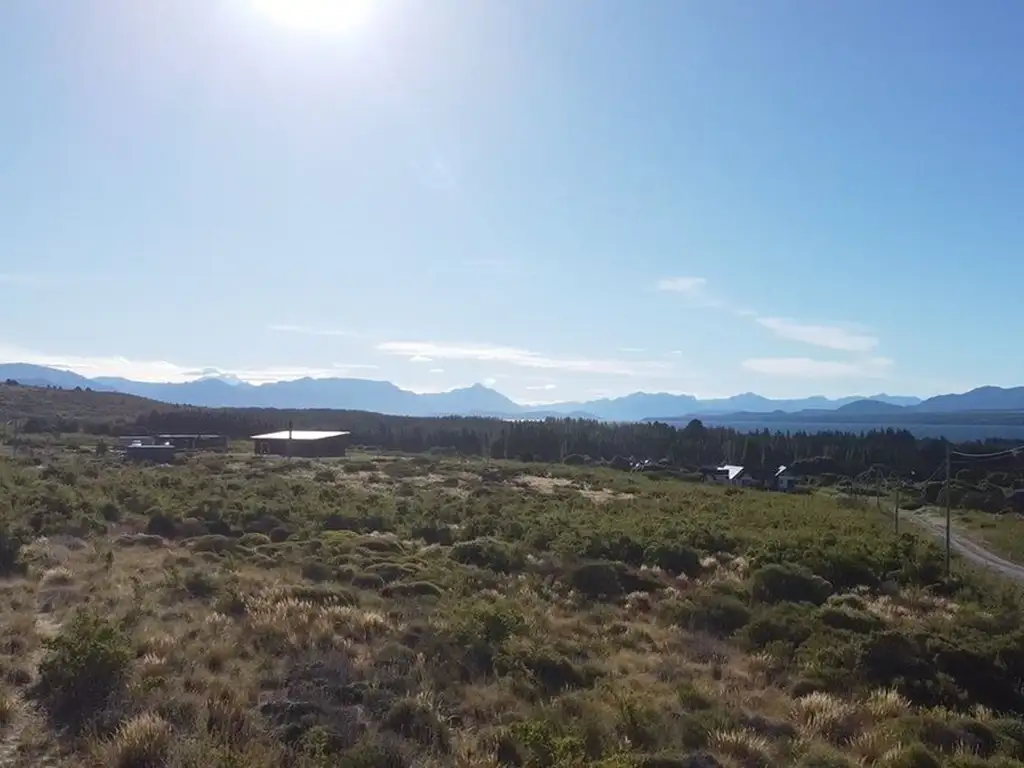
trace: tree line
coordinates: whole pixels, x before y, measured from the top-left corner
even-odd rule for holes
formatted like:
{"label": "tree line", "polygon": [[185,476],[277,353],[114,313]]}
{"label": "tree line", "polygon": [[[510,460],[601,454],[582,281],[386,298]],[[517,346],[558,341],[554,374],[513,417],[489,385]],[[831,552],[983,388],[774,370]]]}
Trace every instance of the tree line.
{"label": "tree line", "polygon": [[[333,410],[215,409],[183,407],[151,411],[129,420],[84,422],[68,418],[28,419],[22,431],[88,431],[97,434],[214,433],[241,440],[257,433],[286,429],[290,424],[296,429],[334,429],[352,432],[352,444],[383,450],[416,453],[432,451],[542,462],[556,462],[568,459],[610,462],[615,459],[651,460],[689,471],[725,463],[738,464],[767,474],[780,465],[792,466],[798,474],[855,476],[874,468],[909,479],[925,479],[944,463],[947,441],[940,439],[919,439],[907,430],[889,429],[860,432],[740,432],[726,427],[708,427],[696,419],[681,429],[662,423],[609,423],[569,418],[538,421],[506,421],[492,418],[458,417],[435,418],[391,416],[364,412]],[[958,451],[981,452],[1011,447],[1012,441],[989,440],[956,445]],[[1015,467],[1005,464],[987,468],[1017,474]]]}

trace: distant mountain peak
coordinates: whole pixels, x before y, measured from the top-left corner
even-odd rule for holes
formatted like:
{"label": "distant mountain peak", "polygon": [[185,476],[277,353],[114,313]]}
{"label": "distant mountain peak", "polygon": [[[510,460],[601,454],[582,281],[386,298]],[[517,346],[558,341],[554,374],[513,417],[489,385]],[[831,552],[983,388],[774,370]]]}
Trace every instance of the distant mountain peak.
{"label": "distant mountain peak", "polygon": [[819,395],[804,398],[772,399],[749,391],[727,398],[701,399],[689,394],[636,392],[620,397],[607,397],[588,401],[548,403],[542,406],[524,406],[480,382],[446,392],[418,394],[389,382],[355,378],[310,378],[251,384],[217,368],[207,368],[197,372],[198,379],[182,383],[139,382],[115,377],[88,378],[72,372],[33,364],[0,364],[0,382],[10,379],[36,385],[73,389],[77,387],[120,392],[165,402],[214,407],[244,407],[345,409],[414,416],[449,415],[485,415],[522,418],[565,416],[627,422],[649,419],[667,420],[740,413],[797,413],[803,410],[894,413],[897,408],[934,413],[988,410],[1024,411],[1024,387],[1006,389],[987,385],[964,393],[938,396],[922,402],[919,398],[883,394],[832,399]]}

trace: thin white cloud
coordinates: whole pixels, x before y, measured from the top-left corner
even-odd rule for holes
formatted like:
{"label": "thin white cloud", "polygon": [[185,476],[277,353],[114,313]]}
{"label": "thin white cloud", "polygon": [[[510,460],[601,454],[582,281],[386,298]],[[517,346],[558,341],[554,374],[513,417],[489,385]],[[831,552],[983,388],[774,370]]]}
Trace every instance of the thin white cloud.
{"label": "thin white cloud", "polygon": [[807,323],[781,317],[764,315],[752,309],[735,306],[729,302],[713,295],[708,290],[707,280],[699,277],[676,277],[661,279],[657,285],[659,290],[672,292],[682,295],[692,303],[723,310],[742,318],[751,320],[782,338],[837,351],[867,353],[879,345],[879,339],[864,330],[841,324],[823,324]]}
{"label": "thin white cloud", "polygon": [[692,296],[700,295],[706,289],[707,283],[706,278],[689,276],[687,277],[675,277],[660,279],[657,285],[658,290],[668,292],[672,292]]}
{"label": "thin white cloud", "polygon": [[558,386],[552,383],[547,384],[532,386],[527,386],[525,390],[534,391],[548,391],[555,390]]}
{"label": "thin white cloud", "polygon": [[493,377],[487,377],[482,382],[485,386],[490,387],[494,387],[497,383],[497,378]]}
{"label": "thin white cloud", "polygon": [[804,379],[834,379],[838,378],[861,379],[874,379],[886,377],[893,366],[893,361],[887,358],[876,357],[852,361],[827,361],[801,357],[781,357],[777,358],[759,358],[749,359],[743,362],[743,367],[750,371],[774,376]]}
{"label": "thin white cloud", "polygon": [[377,350],[388,354],[411,359],[421,356],[442,360],[454,360],[499,363],[525,368],[555,370],[580,373],[629,376],[651,376],[672,374],[672,367],[664,363],[640,361],[626,361],[611,359],[592,359],[558,358],[527,350],[510,347],[476,344],[458,344],[435,342],[392,341],[379,344]]}
{"label": "thin white cloud", "polygon": [[424,363],[433,362],[433,359],[429,357],[421,355],[417,355],[410,358],[409,357],[409,361],[415,363]]}
{"label": "thin white cloud", "polygon": [[195,365],[183,365],[166,361],[140,360],[117,356],[52,355],[0,344],[0,362],[25,363],[72,371],[89,378],[114,377],[143,382],[181,383],[212,375],[223,375],[255,384],[304,378],[323,378],[350,375],[359,371],[377,369],[376,365],[353,363],[338,363],[323,367],[280,366],[229,368]]}
{"label": "thin white cloud", "polygon": [[825,325],[807,324],[778,317],[757,317],[756,322],[774,333],[779,337],[833,350],[853,352],[869,352],[878,345],[878,339],[867,334],[836,325]]}
{"label": "thin white cloud", "polygon": [[631,347],[619,347],[616,351],[629,354],[641,354],[647,351],[645,348]]}
{"label": "thin white cloud", "polygon": [[445,372],[444,369],[440,368],[433,368],[429,370],[429,373],[434,374],[442,374]]}
{"label": "thin white cloud", "polygon": [[314,336],[337,337],[355,337],[359,335],[352,331],[341,329],[320,328],[307,326],[287,324],[275,324],[268,327],[270,331],[281,333],[285,333]]}

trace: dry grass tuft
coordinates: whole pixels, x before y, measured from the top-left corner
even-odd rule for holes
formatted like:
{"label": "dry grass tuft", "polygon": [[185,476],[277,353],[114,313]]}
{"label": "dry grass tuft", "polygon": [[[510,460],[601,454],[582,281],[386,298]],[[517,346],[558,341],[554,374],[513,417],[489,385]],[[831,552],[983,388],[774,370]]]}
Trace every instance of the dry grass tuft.
{"label": "dry grass tuft", "polygon": [[165,765],[172,745],[173,733],[169,723],[157,715],[147,713],[131,719],[120,726],[112,739],[105,747],[105,764],[114,768],[158,768]]}
{"label": "dry grass tuft", "polygon": [[44,572],[40,580],[40,586],[43,588],[58,588],[72,585],[74,582],[74,574],[70,569],[64,566],[60,566],[51,568]]}
{"label": "dry grass tuft", "polygon": [[765,737],[745,729],[740,730],[718,731],[714,732],[711,737],[711,745],[713,749],[739,761],[746,768],[769,768],[775,764],[772,755],[771,742]]}
{"label": "dry grass tuft", "polygon": [[832,742],[849,740],[854,730],[856,710],[853,706],[830,694],[822,692],[815,692],[795,700],[793,707],[793,714],[803,732],[809,737],[818,737]]}
{"label": "dry grass tuft", "polygon": [[902,750],[902,745],[894,742],[894,737],[883,729],[876,728],[862,733],[851,739],[848,745],[849,749],[858,759],[860,764],[870,766],[885,764],[885,760],[891,760],[893,756]]}
{"label": "dry grass tuft", "polygon": [[17,697],[8,691],[0,691],[0,727],[9,725],[14,719],[18,712],[19,704]]}
{"label": "dry grass tuft", "polygon": [[865,703],[867,711],[876,719],[881,720],[900,716],[909,710],[911,703],[895,689],[879,689],[872,692]]}

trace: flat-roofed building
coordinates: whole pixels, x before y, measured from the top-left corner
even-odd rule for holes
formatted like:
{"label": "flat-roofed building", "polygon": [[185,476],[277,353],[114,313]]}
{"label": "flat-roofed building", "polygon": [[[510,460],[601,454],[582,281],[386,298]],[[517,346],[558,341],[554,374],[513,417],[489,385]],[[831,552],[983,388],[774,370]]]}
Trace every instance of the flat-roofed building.
{"label": "flat-roofed building", "polygon": [[350,433],[342,431],[300,430],[285,430],[252,436],[254,443],[254,454],[262,455],[292,456],[310,458],[343,457],[346,453]]}

